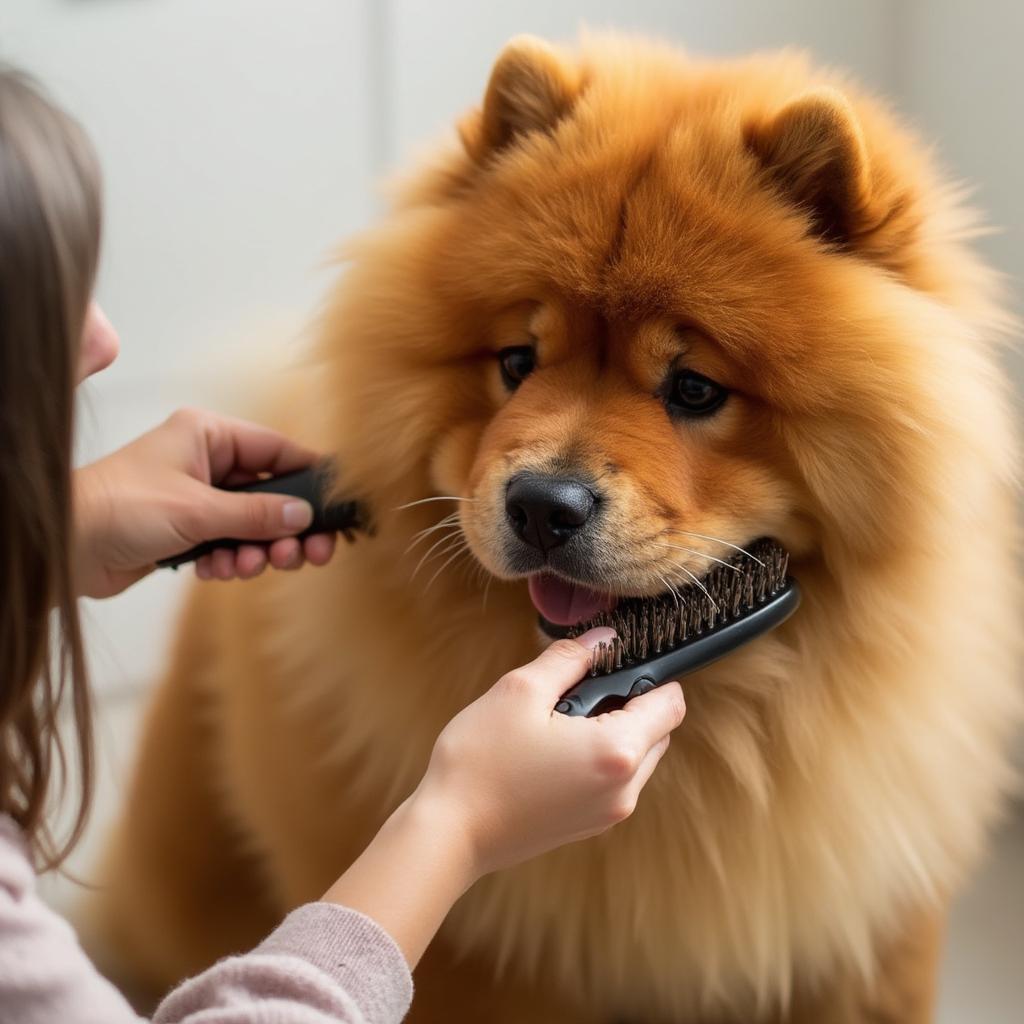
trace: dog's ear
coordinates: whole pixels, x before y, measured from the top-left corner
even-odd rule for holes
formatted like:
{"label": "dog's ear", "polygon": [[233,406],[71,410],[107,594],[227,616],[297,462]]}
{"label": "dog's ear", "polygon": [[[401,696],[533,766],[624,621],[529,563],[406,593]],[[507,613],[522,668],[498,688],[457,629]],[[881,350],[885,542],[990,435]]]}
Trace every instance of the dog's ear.
{"label": "dog's ear", "polygon": [[577,70],[553,48],[541,40],[530,36],[520,36],[508,43],[499,56],[490,76],[482,107],[468,114],[459,125],[459,134],[468,153],[476,161],[481,163],[508,146],[519,136],[530,132],[550,130],[570,111],[580,91],[580,76]]}
{"label": "dog's ear", "polygon": [[814,232],[829,242],[855,249],[860,239],[885,219],[885,200],[876,188],[862,130],[850,105],[841,93],[832,89],[819,89],[805,94],[790,102],[766,121],[746,128],[746,145],[762,165],[770,181],[789,201],[808,214]]}

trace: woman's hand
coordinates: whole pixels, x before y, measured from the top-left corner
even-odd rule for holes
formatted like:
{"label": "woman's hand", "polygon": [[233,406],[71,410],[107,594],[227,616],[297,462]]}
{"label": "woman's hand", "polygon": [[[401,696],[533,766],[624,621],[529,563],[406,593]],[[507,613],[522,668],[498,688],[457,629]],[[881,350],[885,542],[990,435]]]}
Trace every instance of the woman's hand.
{"label": "woman's hand", "polygon": [[335,535],[317,534],[298,542],[295,536],[308,526],[313,513],[307,502],[281,495],[234,493],[217,489],[216,484],[235,484],[255,479],[261,473],[281,474],[302,468],[316,461],[317,455],[265,427],[199,410],[180,410],[155,429],[108,456],[75,472],[74,499],[76,578],[79,593],[95,597],[114,595],[150,572],[157,560],[177,554],[203,541],[229,537],[254,541],[233,551],[221,549],[199,559],[195,568],[200,578],[250,578],[270,564],[279,569],[296,569],[306,561],[322,566],[332,557]]}
{"label": "woman's hand", "polygon": [[589,719],[565,716],[552,710],[559,697],[587,674],[593,646],[614,636],[614,631],[602,626],[575,640],[558,640],[531,663],[502,677],[489,691],[457,715],[439,735],[425,777],[413,798],[431,807],[449,826],[467,837],[479,875],[515,864],[566,843],[595,835],[630,816],[642,789],[668,746],[670,733],[684,720],[685,704],[680,685],[674,681],[629,701],[623,709]]}
{"label": "woman's hand", "polygon": [[502,677],[487,693],[454,717],[438,737],[426,774],[415,792],[390,817],[366,850],[324,896],[324,900],[352,907],[377,920],[399,944],[411,967],[415,965],[456,899],[483,874],[515,864],[563,844],[601,833],[631,815],[641,790],[667,748],[671,731],[683,721],[685,705],[680,685],[674,681],[629,701],[624,708],[592,719],[566,717],[552,710],[559,697],[587,674],[593,646],[615,634],[604,628],[591,630],[577,641],[559,640],[529,664]]}

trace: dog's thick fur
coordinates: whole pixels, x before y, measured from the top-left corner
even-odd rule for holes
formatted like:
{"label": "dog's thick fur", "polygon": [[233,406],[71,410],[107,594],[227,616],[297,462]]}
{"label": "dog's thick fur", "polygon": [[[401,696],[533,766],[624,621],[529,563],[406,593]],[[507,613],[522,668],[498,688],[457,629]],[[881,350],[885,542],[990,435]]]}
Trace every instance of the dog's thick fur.
{"label": "dog's thick fur", "polygon": [[[995,346],[1006,327],[990,273],[967,245],[973,223],[913,140],[874,99],[794,53],[706,63],[646,42],[595,37],[573,54],[518,39],[498,59],[483,105],[460,123],[459,138],[405,184],[384,222],[350,246],[351,263],[318,324],[320,365],[291,400],[290,428],[339,458],[342,490],[365,497],[376,512],[376,535],[344,549],[329,568],[196,589],[143,738],[141,762],[110,857],[102,920],[136,974],[163,985],[257,939],[287,908],[319,896],[420,778],[439,728],[465,704],[539,648],[535,609],[505,561],[504,487],[515,470],[570,465],[600,483],[606,519],[593,571],[620,593],[652,593],[707,562],[668,543],[719,555],[729,549],[676,530],[742,543],[768,533],[789,547],[805,599],[785,626],[686,681],[688,717],[629,820],[605,835],[483,880],[458,904],[420,970],[413,1020],[446,1022],[929,1021],[943,909],[976,859],[1010,781],[1007,737],[1017,716],[1014,446]],[[670,417],[659,388],[681,363],[730,387],[727,404],[706,420]],[[536,343],[539,367],[513,394],[501,385],[496,351]],[[451,539],[412,571],[441,529],[406,556],[412,538],[454,510]],[[397,506],[436,494],[469,499]]]}

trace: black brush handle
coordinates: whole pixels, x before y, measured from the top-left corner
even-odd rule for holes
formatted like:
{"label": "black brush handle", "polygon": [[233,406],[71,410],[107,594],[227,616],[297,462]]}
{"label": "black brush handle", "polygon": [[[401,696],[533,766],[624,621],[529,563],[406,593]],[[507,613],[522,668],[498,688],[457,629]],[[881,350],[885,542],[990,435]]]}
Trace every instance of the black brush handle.
{"label": "black brush handle", "polygon": [[567,692],[555,706],[555,710],[570,716],[592,716],[620,708],[630,699],[667,682],[703,668],[748,642],[776,627],[793,613],[800,603],[799,585],[789,577],[782,588],[753,610],[648,661],[629,666],[609,674],[586,678]]}
{"label": "black brush handle", "polygon": [[[278,476],[222,488],[229,491],[282,494],[307,501],[313,507],[313,520],[308,528],[296,536],[301,539],[315,533],[342,532],[348,536],[352,530],[368,530],[368,523],[364,508],[358,501],[350,500],[328,503],[327,499],[333,479],[333,468],[328,460],[305,469]],[[220,548],[236,549],[242,544],[259,542],[228,538],[222,538],[201,543],[180,554],[158,561],[157,566],[176,568]]]}

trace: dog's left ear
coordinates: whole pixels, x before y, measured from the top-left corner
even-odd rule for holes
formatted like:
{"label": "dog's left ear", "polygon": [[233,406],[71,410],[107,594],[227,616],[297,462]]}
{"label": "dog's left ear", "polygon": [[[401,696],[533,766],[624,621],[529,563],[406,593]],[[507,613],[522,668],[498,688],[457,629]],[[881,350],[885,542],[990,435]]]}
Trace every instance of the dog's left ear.
{"label": "dog's left ear", "polygon": [[580,73],[553,48],[541,40],[530,36],[520,36],[508,43],[499,56],[490,76],[482,107],[467,115],[459,125],[459,134],[469,155],[479,163],[512,144],[516,138],[534,131],[550,131],[571,109],[580,91]]}
{"label": "dog's left ear", "polygon": [[831,243],[857,249],[859,241],[885,220],[887,200],[875,181],[861,127],[849,103],[841,93],[832,89],[819,89],[794,99],[764,123],[748,126],[745,140],[748,148],[759,160],[770,180],[783,196],[809,216],[813,232]]}

